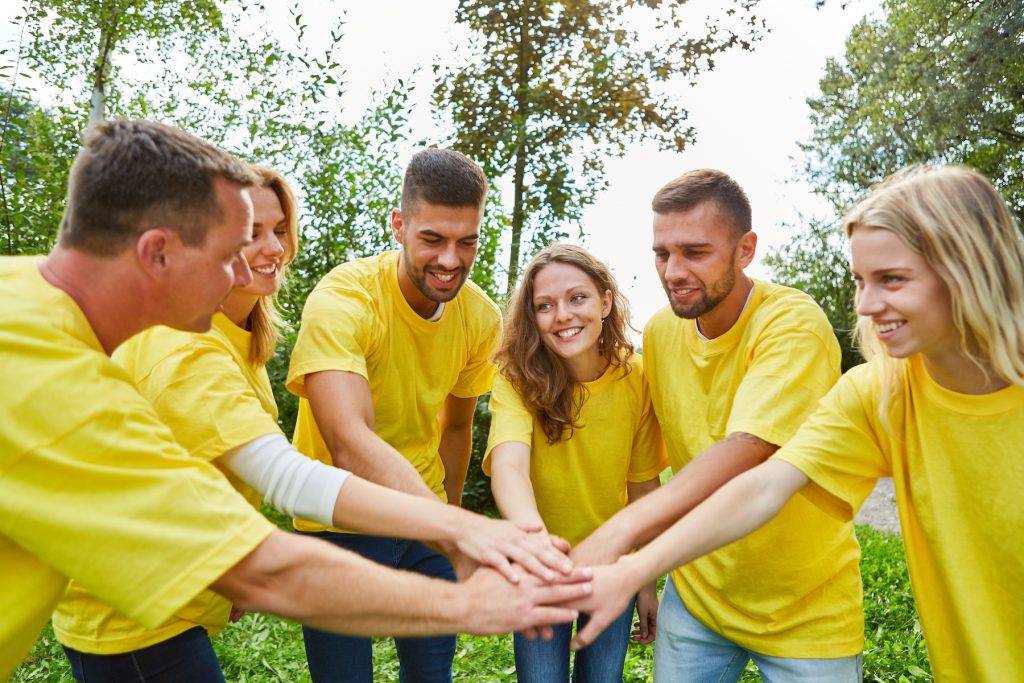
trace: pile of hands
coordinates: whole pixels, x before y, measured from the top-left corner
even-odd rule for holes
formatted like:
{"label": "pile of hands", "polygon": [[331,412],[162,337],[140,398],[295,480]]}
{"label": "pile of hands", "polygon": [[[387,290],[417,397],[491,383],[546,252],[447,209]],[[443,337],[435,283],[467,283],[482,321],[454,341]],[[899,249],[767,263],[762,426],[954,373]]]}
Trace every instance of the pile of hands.
{"label": "pile of hands", "polygon": [[475,515],[474,522],[455,543],[443,549],[452,561],[461,587],[466,591],[470,612],[466,617],[470,632],[481,636],[519,631],[527,638],[551,639],[552,625],[571,622],[584,612],[588,618],[586,625],[576,633],[571,643],[572,650],[577,650],[587,646],[636,599],[636,620],[632,634],[634,642],[647,644],[655,640],[658,604],[655,581],[637,585],[624,561],[630,548],[619,549],[609,538],[603,538],[600,529],[573,549],[565,539],[550,534],[542,527],[528,527]]}

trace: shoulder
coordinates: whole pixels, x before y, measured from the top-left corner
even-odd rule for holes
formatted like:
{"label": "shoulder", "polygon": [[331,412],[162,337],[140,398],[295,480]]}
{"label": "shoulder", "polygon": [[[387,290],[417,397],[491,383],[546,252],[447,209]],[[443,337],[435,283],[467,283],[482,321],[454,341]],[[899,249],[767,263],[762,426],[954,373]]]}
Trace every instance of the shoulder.
{"label": "shoulder", "polygon": [[489,322],[500,321],[501,317],[501,311],[498,305],[475,283],[468,279],[459,294],[467,311],[473,315],[478,316]]}
{"label": "shoulder", "polygon": [[754,294],[759,297],[756,308],[753,312],[749,324],[755,334],[770,332],[781,334],[812,334],[827,343],[835,336],[825,313],[813,298],[798,289],[763,281],[755,281],[755,286],[759,291]]}
{"label": "shoulder", "polygon": [[321,292],[327,290],[361,292],[380,294],[386,290],[387,278],[389,273],[395,272],[398,255],[398,251],[389,251],[382,254],[355,259],[338,265],[326,274],[314,288],[313,293]]}

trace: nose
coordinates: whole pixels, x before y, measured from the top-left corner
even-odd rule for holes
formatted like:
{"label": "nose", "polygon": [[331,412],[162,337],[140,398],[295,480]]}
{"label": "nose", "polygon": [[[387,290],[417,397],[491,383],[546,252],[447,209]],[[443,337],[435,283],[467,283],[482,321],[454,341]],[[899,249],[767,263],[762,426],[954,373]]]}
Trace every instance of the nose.
{"label": "nose", "polygon": [[564,321],[571,318],[571,312],[565,302],[560,301],[555,304],[555,319],[558,321]]}
{"label": "nose", "polygon": [[452,242],[445,244],[439,252],[437,260],[440,267],[446,270],[456,270],[459,266],[459,262],[456,243]]}
{"label": "nose", "polygon": [[689,272],[685,259],[677,255],[669,255],[667,259],[663,277],[665,281],[670,282],[688,280]]}
{"label": "nose", "polygon": [[858,288],[856,295],[856,310],[859,315],[869,317],[876,315],[884,310],[884,303],[876,288],[868,284],[864,284]]}
{"label": "nose", "polygon": [[232,266],[235,287],[244,287],[249,285],[253,279],[251,271],[247,262],[243,254],[239,253],[233,261]]}
{"label": "nose", "polygon": [[277,257],[281,256],[285,252],[281,236],[276,233],[271,232],[269,238],[266,242],[263,249],[263,253],[268,256]]}

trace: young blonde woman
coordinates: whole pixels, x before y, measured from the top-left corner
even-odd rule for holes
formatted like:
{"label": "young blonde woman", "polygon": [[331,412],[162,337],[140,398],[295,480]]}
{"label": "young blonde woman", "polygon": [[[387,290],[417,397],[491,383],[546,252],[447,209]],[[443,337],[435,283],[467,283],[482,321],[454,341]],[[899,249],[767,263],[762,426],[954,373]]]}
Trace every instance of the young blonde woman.
{"label": "young blonde woman", "polygon": [[[548,579],[552,567],[564,569],[568,560],[538,534],[436,502],[386,489],[303,456],[292,448],[277,425],[277,410],[265,365],[273,353],[279,332],[274,300],[297,247],[297,214],[294,196],[284,177],[271,169],[256,167],[263,185],[251,192],[254,219],[252,241],[243,251],[252,273],[252,284],[233,290],[207,333],[193,334],[156,327],[125,342],[114,355],[192,456],[213,462],[254,506],[263,499],[287,515],[314,519],[330,525],[435,542],[445,549],[501,570],[511,580],[519,580],[511,560]],[[73,583],[53,617],[54,629],[70,660],[75,680],[93,682],[223,682],[224,678],[208,637],[227,624],[232,605],[211,590],[201,595],[160,628],[146,630]]]}
{"label": "young blonde woman", "polygon": [[[490,402],[492,422],[483,470],[491,475],[494,497],[504,517],[524,526],[542,525],[546,531],[576,544],[629,502],[656,488],[666,463],[659,426],[654,415],[641,364],[627,336],[628,308],[608,268],[584,249],[570,244],[554,244],[537,253],[525,269],[521,281],[508,306],[503,339],[496,356],[499,367]],[[569,681],[571,625],[559,625],[552,640],[528,639],[518,633],[513,640],[519,682]],[[572,680],[589,683],[621,681],[633,610],[632,601],[595,645],[576,654]],[[655,638],[658,601],[653,580],[636,592],[637,640],[647,643]]]}
{"label": "young blonde woman", "polygon": [[587,643],[629,598],[629,588],[745,535],[765,523],[798,491],[840,518],[851,519],[880,477],[893,477],[911,581],[936,681],[1024,681],[1023,622],[1024,606],[1024,452],[1024,238],[1005,202],[983,176],[967,168],[914,169],[887,180],[844,219],[857,291],[857,337],[868,362],[846,373],[795,437],[764,464],[737,477],[645,548],[596,573],[593,628],[581,634],[575,645]]}

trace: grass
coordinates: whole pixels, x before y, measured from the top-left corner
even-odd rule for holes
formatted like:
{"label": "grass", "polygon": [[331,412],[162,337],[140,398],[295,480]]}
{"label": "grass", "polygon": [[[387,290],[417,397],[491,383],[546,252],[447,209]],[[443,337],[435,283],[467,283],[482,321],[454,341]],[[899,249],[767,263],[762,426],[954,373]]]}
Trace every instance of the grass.
{"label": "grass", "polygon": [[[857,533],[863,549],[862,568],[865,597],[866,638],[865,647],[865,682],[919,683],[933,680],[908,579],[902,544],[898,536],[857,526]],[[308,682],[300,628],[292,622],[261,614],[249,614],[213,639],[228,681],[244,683]],[[454,680],[467,683],[515,681],[511,636],[492,638],[460,636],[454,664]],[[14,674],[12,682],[73,683],[66,660],[48,626],[24,664]],[[624,670],[624,679],[627,683],[651,681],[653,673],[653,647],[630,645]],[[398,679],[398,665],[393,644],[389,639],[380,639],[374,645],[377,680],[393,681]],[[740,680],[746,683],[760,680],[752,665]]]}

